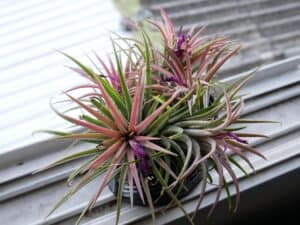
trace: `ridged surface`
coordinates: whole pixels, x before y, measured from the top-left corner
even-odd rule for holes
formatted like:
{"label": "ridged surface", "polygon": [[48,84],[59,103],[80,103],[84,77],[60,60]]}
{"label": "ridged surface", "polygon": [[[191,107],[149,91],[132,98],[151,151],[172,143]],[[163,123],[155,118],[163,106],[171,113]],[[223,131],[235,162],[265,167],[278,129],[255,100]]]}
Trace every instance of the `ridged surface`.
{"label": "ridged surface", "polygon": [[[34,153],[26,158],[20,155],[15,157],[15,162],[23,162],[19,164],[7,163],[4,157],[0,158],[0,209],[0,224],[23,225],[53,224],[72,225],[81,211],[98,186],[101,178],[97,179],[81,191],[50,217],[45,220],[46,215],[54,204],[67,190],[67,186],[64,180],[73,168],[78,165],[79,161],[38,174],[31,175],[31,172],[50,162],[70,152],[62,150],[69,144],[58,145],[53,143],[49,146],[37,144],[23,150],[28,151],[37,149],[43,152],[42,156]],[[293,165],[298,168],[300,163],[296,166],[288,161],[299,157],[300,141],[299,143],[300,124],[298,111],[300,110],[300,72],[299,68],[300,62],[300,57],[296,57],[277,64],[264,67],[250,83],[243,89],[243,93],[252,93],[246,97],[246,107],[244,113],[245,117],[280,121],[280,124],[256,125],[248,127],[249,131],[258,131],[270,135],[270,139],[253,140],[250,144],[257,145],[259,150],[266,154],[268,160],[264,161],[254,156],[250,158],[258,170],[257,175],[250,178],[250,183],[245,178],[247,184],[244,188],[249,188],[255,184],[272,178],[277,173],[272,173],[267,176],[259,177],[264,173],[265,167],[271,170],[280,162],[286,162],[289,166],[280,169],[281,173]],[[89,225],[108,224],[115,219],[115,196],[106,188],[104,192],[97,202],[98,207],[84,219],[83,224],[87,223]],[[131,209],[129,205],[124,203],[122,207],[121,224],[134,223],[139,224],[140,219],[145,218],[144,224],[149,224],[149,209],[141,207],[135,207]],[[164,224],[167,217],[169,222],[182,214],[170,214],[166,216],[158,216],[157,224]],[[210,205],[213,198],[211,192],[203,203]],[[191,200],[196,197],[197,191],[187,197]],[[74,151],[84,147],[80,145]],[[251,171],[245,164],[246,169]]]}
{"label": "ridged surface", "polygon": [[146,9],[150,9],[153,13],[154,17],[159,17],[159,8],[164,8],[173,20],[177,30],[182,25],[186,30],[195,25],[198,27],[205,25],[207,27],[206,34],[211,37],[224,34],[242,43],[245,46],[240,55],[230,62],[226,63],[220,74],[221,77],[232,75],[249,69],[253,67],[289,57],[300,53],[300,38],[299,29],[300,23],[299,19],[300,5],[300,1],[296,0],[288,0],[284,1],[278,0],[251,0],[247,1],[237,0],[187,0],[163,1],[153,0],[151,1],[141,1]]}
{"label": "ridged surface", "polygon": [[40,139],[41,135],[32,136],[32,132],[39,129],[58,128],[65,127],[65,124],[52,113],[49,106],[49,99],[68,87],[72,86],[83,79],[68,70],[64,65],[74,65],[56,50],[63,51],[88,62],[84,54],[89,53],[93,50],[104,56],[109,50],[108,30],[115,31],[119,30],[119,14],[110,0],[56,0],[52,1],[40,0],[29,0],[27,1],[6,1],[0,2],[1,9],[0,14],[0,97],[1,101],[0,108],[1,121],[0,126],[0,154],[34,142]]}

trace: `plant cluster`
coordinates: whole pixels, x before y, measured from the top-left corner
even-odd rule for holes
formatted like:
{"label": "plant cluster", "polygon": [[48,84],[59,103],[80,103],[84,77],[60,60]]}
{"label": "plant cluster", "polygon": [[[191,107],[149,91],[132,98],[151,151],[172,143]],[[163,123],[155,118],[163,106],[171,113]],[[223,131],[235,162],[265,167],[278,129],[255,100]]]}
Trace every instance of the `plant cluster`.
{"label": "plant cluster", "polygon": [[[68,179],[69,184],[77,177],[81,177],[57,204],[51,213],[86,184],[104,174],[101,184],[79,219],[78,223],[87,211],[93,207],[104,189],[112,179],[118,179],[117,208],[116,222],[118,224],[122,200],[122,190],[125,184],[129,186],[131,203],[133,205],[133,191],[137,190],[141,199],[151,210],[153,219],[155,220],[155,203],[157,199],[152,199],[151,185],[155,182],[162,186],[161,195],[168,194],[172,200],[166,207],[175,205],[181,209],[192,225],[194,220],[187,213],[177,196],[180,189],[184,188],[184,182],[194,171],[200,171],[202,180],[199,186],[200,192],[199,203],[194,211],[199,208],[205,192],[207,183],[212,182],[211,173],[214,169],[218,177],[215,203],[212,207],[211,213],[219,200],[221,191],[225,187],[231,205],[230,194],[224,174],[229,173],[236,190],[235,209],[239,201],[239,186],[233,165],[246,173],[234,156],[238,156],[254,169],[246,153],[252,153],[264,158],[262,154],[247,144],[247,137],[264,137],[264,135],[242,132],[245,123],[253,121],[240,118],[244,105],[243,96],[238,95],[239,89],[252,77],[252,73],[232,83],[219,82],[214,77],[224,63],[241,49],[225,38],[216,38],[210,39],[202,37],[204,27],[194,33],[194,27],[188,31],[181,30],[177,33],[168,15],[161,10],[162,21],[149,21],[161,36],[160,42],[153,42],[150,33],[139,27],[141,39],[122,38],[118,37],[112,39],[113,58],[109,57],[105,60],[96,54],[93,62],[96,69],[87,66],[71,56],[64,54],[78,66],[70,68],[85,77],[88,82],[69,89],[63,93],[73,105],[66,111],[62,112],[52,104],[52,108],[59,116],[73,124],[85,128],[81,133],[75,132],[46,131],[59,136],[57,139],[71,139],[94,143],[95,147],[66,157],[52,164],[48,168],[80,158],[84,159],[82,165],[72,173]],[[80,117],[74,116],[73,111],[77,112],[80,108]],[[85,94],[75,97],[76,92]]]}

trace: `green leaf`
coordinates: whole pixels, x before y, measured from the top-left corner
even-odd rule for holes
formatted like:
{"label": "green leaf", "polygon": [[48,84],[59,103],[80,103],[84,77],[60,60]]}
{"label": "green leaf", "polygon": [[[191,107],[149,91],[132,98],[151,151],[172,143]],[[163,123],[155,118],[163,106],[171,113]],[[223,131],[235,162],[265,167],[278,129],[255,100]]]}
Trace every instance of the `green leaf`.
{"label": "green leaf", "polygon": [[88,165],[98,157],[98,155],[97,155],[95,156],[94,156],[87,160],[75,170],[70,174],[67,180],[67,184],[70,185],[71,185],[71,184],[77,175],[81,174]]}
{"label": "green leaf", "polygon": [[120,167],[121,172],[120,173],[118,189],[117,196],[117,202],[116,219],[116,223],[114,224],[118,225],[119,221],[121,208],[122,200],[122,193],[124,186],[127,174],[128,168],[127,166],[123,167],[124,166]]}
{"label": "green leaf", "polygon": [[79,61],[73,57],[63,52],[59,51],[60,53],[64,55],[76,64],[89,76],[90,76],[91,79],[95,80],[97,76],[97,74],[93,72],[90,68],[87,67]]}
{"label": "green leaf", "polygon": [[169,118],[170,114],[182,104],[186,102],[186,100],[190,98],[192,95],[194,91],[195,90],[190,90],[186,95],[176,102],[176,104],[175,104],[168,109],[162,114],[150,125],[146,131],[146,133],[149,132],[149,135],[152,136],[156,136],[160,129],[166,122]]}
{"label": "green leaf", "polygon": [[227,195],[228,206],[230,211],[232,208],[232,197],[229,189],[228,184],[225,178],[223,179],[224,183],[224,187]]}
{"label": "green leaf", "polygon": [[[145,32],[142,32],[143,39],[144,41],[145,49],[145,53],[146,69],[146,79],[145,79],[147,87],[149,85],[151,85],[151,73],[150,58],[151,60],[150,54],[148,42],[146,38],[146,36]],[[146,89],[145,92],[145,97],[146,103],[151,97],[151,89]]]}
{"label": "green leaf", "polygon": [[41,132],[50,134],[58,136],[65,136],[73,133],[59,131],[53,130],[38,130],[40,131],[35,131],[35,134],[37,132]]}
{"label": "green leaf", "polygon": [[53,163],[52,163],[45,168],[42,169],[38,171],[38,172],[50,169],[51,168],[55,167],[59,165],[64,164],[71,161],[88,156],[93,155],[97,153],[101,154],[101,153],[102,152],[95,148],[94,148],[87,150],[83,151],[73,154],[69,155],[58,160]]}
{"label": "green leaf", "polygon": [[88,211],[93,204],[93,200],[92,198],[81,213],[77,220],[76,221],[74,225],[79,225],[82,219]]}
{"label": "green leaf", "polygon": [[217,53],[213,59],[212,63],[208,66],[208,70],[210,70],[217,62],[220,57],[224,52],[228,50],[228,46],[226,46],[223,48],[218,52]]}
{"label": "green leaf", "polygon": [[147,113],[146,116],[152,114],[157,108],[159,104],[159,102],[157,101],[153,101],[149,109],[148,111],[147,109]]}
{"label": "green leaf", "polygon": [[104,123],[99,120],[96,119],[89,116],[85,114],[83,114],[82,113],[81,118],[86,121],[94,124],[99,126],[106,127],[107,127]]}
{"label": "green leaf", "polygon": [[233,123],[281,123],[277,121],[263,120],[248,119],[244,118],[246,119],[240,118],[242,119],[238,119]]}
{"label": "green leaf", "polygon": [[114,102],[118,108],[121,113],[122,113],[124,117],[128,119],[129,117],[129,111],[124,102],[122,98],[118,92],[104,79],[99,77],[98,79],[102,84],[104,88],[108,94]]}
{"label": "green leaf", "polygon": [[124,75],[121,61],[121,57],[118,55],[115,44],[113,40],[111,40],[114,53],[115,59],[117,64],[118,74],[121,86],[122,93],[124,97],[125,102],[127,107],[128,115],[130,111],[131,113],[131,98],[129,94],[129,92],[125,79],[125,75]]}
{"label": "green leaf", "polygon": [[224,129],[224,131],[237,131],[242,130],[248,127],[244,126],[241,126],[239,127],[229,127]]}
{"label": "green leaf", "polygon": [[112,119],[114,118],[112,116],[108,109],[104,106],[104,103],[99,100],[101,99],[93,98],[91,99],[91,103],[105,115],[109,118]]}
{"label": "green leaf", "polygon": [[77,185],[72,188],[58,201],[52,209],[47,216],[48,217],[59,207],[73,195],[84,186],[86,185],[106,170],[108,166],[103,166],[94,171],[89,172],[81,179]]}
{"label": "green leaf", "polygon": [[161,184],[165,189],[165,190],[178,207],[182,211],[189,222],[190,224],[194,225],[194,223],[189,215],[184,208],[180,202],[171,190],[167,187],[169,185],[167,185],[159,172],[159,171],[152,159],[150,157],[151,167],[153,172],[155,176]]}
{"label": "green leaf", "polygon": [[249,175],[245,169],[232,157],[230,156],[228,156],[229,161],[232,163],[238,168],[248,177]]}
{"label": "green leaf", "polygon": [[[166,136],[170,139],[176,139],[180,138],[184,131],[181,127],[174,126],[170,126],[163,130],[163,132],[162,132],[164,136]],[[168,136],[169,135],[171,136]]]}
{"label": "green leaf", "polygon": [[143,178],[141,174],[140,177],[140,178],[143,188],[146,198],[148,205],[149,206],[152,218],[152,221],[153,225],[157,224],[156,223],[155,211],[152,199],[150,190],[147,178]]}

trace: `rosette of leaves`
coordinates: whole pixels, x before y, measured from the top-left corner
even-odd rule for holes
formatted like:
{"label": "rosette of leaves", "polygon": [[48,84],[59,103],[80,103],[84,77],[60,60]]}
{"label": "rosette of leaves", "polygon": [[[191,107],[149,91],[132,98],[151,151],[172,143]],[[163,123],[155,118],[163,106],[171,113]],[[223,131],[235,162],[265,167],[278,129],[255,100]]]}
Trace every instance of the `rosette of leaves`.
{"label": "rosette of leaves", "polygon": [[[264,158],[258,151],[248,145],[247,137],[264,137],[264,135],[241,132],[241,123],[256,122],[251,120],[239,119],[245,102],[238,94],[239,89],[251,78],[252,74],[248,75],[237,81],[226,85],[212,78],[222,65],[239,50],[239,46],[232,49],[232,45],[228,40],[220,38],[209,40],[201,38],[202,29],[195,33],[193,28],[185,34],[182,30],[176,33],[172,23],[166,13],[162,11],[163,22],[151,22],[162,35],[161,43],[152,43],[149,33],[141,29],[141,41],[125,38],[112,41],[114,59],[108,58],[108,64],[96,54],[94,64],[100,69],[94,70],[71,56],[64,54],[77,65],[70,68],[88,79],[87,83],[68,89],[64,93],[72,105],[69,110],[61,113],[53,103],[52,108],[59,116],[73,124],[85,129],[80,133],[71,133],[56,131],[46,131],[59,136],[57,139],[71,139],[94,143],[95,147],[66,157],[52,164],[48,168],[66,163],[75,159],[84,158],[82,165],[73,172],[68,179],[69,184],[77,177],[81,177],[54,207],[51,213],[84,186],[104,173],[101,184],[93,197],[78,219],[77,224],[88,210],[92,209],[104,188],[112,179],[117,178],[119,182],[117,197],[116,224],[118,224],[122,200],[122,189],[125,183],[129,185],[131,205],[133,205],[133,189],[136,188],[142,201],[151,209],[153,220],[155,222],[155,200],[151,196],[151,186],[148,179],[150,175],[162,186],[161,194],[167,193],[172,200],[168,206],[177,205],[193,225],[193,220],[187,213],[177,196],[179,188],[184,188],[183,182],[196,170],[201,171],[200,199],[195,211],[199,208],[205,192],[207,183],[211,181],[209,167],[217,171],[218,178],[216,199],[211,211],[215,208],[223,188],[227,191],[230,206],[231,205],[230,194],[224,174],[226,170],[232,179],[237,193],[235,209],[239,201],[239,187],[237,178],[232,167],[236,166],[246,173],[237,161],[233,158],[233,154],[237,155],[254,169],[246,154],[250,152]],[[80,109],[79,117],[71,116],[72,111]],[[77,91],[86,93],[78,97],[74,97]],[[208,104],[208,97],[214,95],[213,100]],[[124,44],[129,47],[124,49]]]}

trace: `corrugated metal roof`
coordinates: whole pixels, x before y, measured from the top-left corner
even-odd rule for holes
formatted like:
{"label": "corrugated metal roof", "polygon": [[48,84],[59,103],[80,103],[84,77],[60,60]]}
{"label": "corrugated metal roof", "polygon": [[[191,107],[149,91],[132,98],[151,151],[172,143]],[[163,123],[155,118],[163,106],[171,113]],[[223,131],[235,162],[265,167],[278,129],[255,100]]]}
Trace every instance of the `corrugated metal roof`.
{"label": "corrugated metal roof", "polygon": [[28,0],[26,1],[12,1],[0,2],[1,9],[0,14],[0,94],[1,101],[0,108],[1,121],[0,126],[0,153],[6,152],[21,146],[27,145],[38,140],[43,136],[32,136],[33,131],[46,128],[59,128],[65,125],[63,121],[54,116],[49,107],[49,98],[69,86],[79,82],[82,79],[63,66],[71,63],[55,50],[61,50],[80,58],[89,50],[95,50],[101,54],[105,53],[107,49],[108,36],[109,30],[115,31],[119,30],[119,15],[111,0],[56,0],[52,1],[40,0]]}

